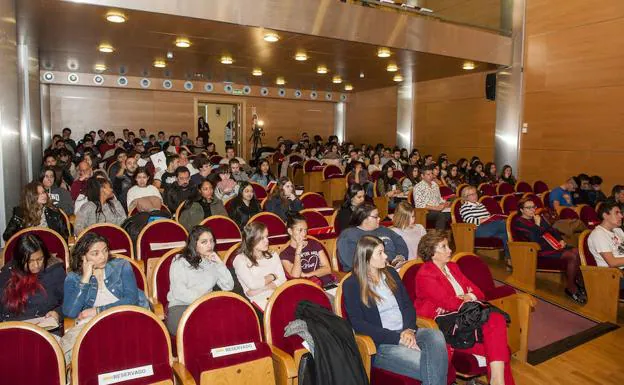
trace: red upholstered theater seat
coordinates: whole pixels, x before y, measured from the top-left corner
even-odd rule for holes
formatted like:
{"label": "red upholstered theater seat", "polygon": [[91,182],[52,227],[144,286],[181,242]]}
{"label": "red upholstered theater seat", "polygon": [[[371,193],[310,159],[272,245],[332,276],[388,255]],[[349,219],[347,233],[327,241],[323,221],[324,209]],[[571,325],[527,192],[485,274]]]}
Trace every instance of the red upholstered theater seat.
{"label": "red upholstered theater seat", "polygon": [[223,260],[225,264],[229,269],[233,268],[233,262],[240,252],[240,242],[231,247],[225,254],[223,258]]}
{"label": "red upholstered theater seat", "polygon": [[137,286],[140,290],[144,291],[147,296],[147,281],[141,261],[134,260],[124,255],[116,254],[113,257],[127,260],[130,264],[134,274]]}
{"label": "red upholstered theater seat", "polygon": [[562,219],[579,219],[579,216],[577,212],[572,208],[568,207],[563,207],[559,212],[559,218]]}
{"label": "red upholstered theater seat", "polygon": [[[213,292],[197,300],[186,310],[179,323],[177,335],[177,350],[180,363],[185,366],[197,383],[207,383],[232,384],[240,383],[244,380],[251,380],[258,385],[275,383],[270,346],[263,341],[257,314],[247,300],[234,293],[224,292]],[[250,343],[253,344],[253,350],[215,357],[211,350]]]}
{"label": "red upholstered theater seat", "polygon": [[533,187],[533,192],[536,194],[541,194],[549,190],[549,189],[548,185],[544,182],[540,180],[536,181],[535,180]]}
{"label": "red upholstered theater seat", "polygon": [[496,186],[489,183],[483,183],[479,185],[478,190],[482,196],[488,196],[492,197],[497,195]]}
{"label": "red upholstered theater seat", "polygon": [[579,216],[582,222],[586,225],[588,229],[593,229],[601,222],[597,214],[596,210],[592,207],[588,205],[579,205]]}
{"label": "red upholstered theater seat", "polygon": [[514,186],[510,184],[505,182],[502,182],[498,184],[497,189],[497,194],[499,195],[503,195],[512,194],[516,191],[514,191]]}
{"label": "red upholstered theater seat", "polygon": [[393,174],[393,178],[397,180],[398,181],[406,176],[404,172],[400,170],[394,170]]}
{"label": "red upholstered theater seat", "polygon": [[268,196],[266,189],[261,185],[257,183],[251,182],[250,183],[254,191],[254,194],[257,200],[260,201],[264,199]]}
{"label": "red upholstered theater seat", "polygon": [[165,319],[168,312],[168,301],[167,296],[170,286],[169,270],[174,257],[180,253],[183,249],[174,249],[162,256],[158,261],[151,276],[150,301],[157,307],[162,307]]}
{"label": "red upholstered theater seat", "polygon": [[494,283],[493,277],[487,265],[479,256],[471,253],[459,253],[453,256],[453,261],[457,263],[464,275],[482,290],[487,300],[491,300],[501,298],[516,293],[515,289],[509,286],[505,285],[497,287]]}
{"label": "red upholstered theater seat", "polygon": [[72,384],[97,384],[99,375],[114,372],[146,367],[146,373],[150,371],[154,374],[134,379],[127,384],[138,385],[145,385],[174,380],[173,363],[170,338],[165,326],[152,312],[135,306],[125,306],[113,307],[99,314],[85,326],[77,338],[72,355]]}
{"label": "red upholstered theater seat", "polygon": [[533,189],[530,184],[524,181],[519,181],[516,183],[515,190],[516,192],[521,193],[533,193]]}
{"label": "red upholstered theater seat", "polygon": [[483,204],[488,210],[492,215],[499,214],[503,214],[501,207],[497,201],[493,198],[489,196],[484,196],[479,199],[479,202]]}
{"label": "red upholstered theater seat", "polygon": [[514,194],[510,194],[504,196],[501,201],[502,209],[502,210],[505,215],[509,215],[513,212],[518,210],[518,201],[519,201],[518,197]]}
{"label": "red upholstered theater seat", "polygon": [[149,276],[158,258],[162,256],[172,249],[183,247],[189,235],[182,225],[172,220],[166,219],[160,219],[148,224],[140,233],[137,240],[137,259],[144,261],[148,276]]}
{"label": "red upholstered theater seat", "polygon": [[455,197],[456,195],[450,187],[446,186],[441,186],[440,189],[440,194],[443,199],[448,200]]}
{"label": "red upholstered theater seat", "polygon": [[12,236],[6,243],[2,256],[3,261],[2,265],[6,264],[12,260],[17,241],[22,235],[31,234],[38,236],[42,241],[44,243],[50,254],[64,261],[66,269],[69,263],[69,249],[67,244],[60,234],[53,230],[43,227],[31,227],[19,231]]}
{"label": "red upholstered theater seat", "polygon": [[304,172],[306,173],[308,172],[321,171],[323,166],[322,166],[320,162],[315,159],[309,159],[304,162]]}
{"label": "red upholstered theater seat", "polygon": [[226,216],[214,215],[203,220],[201,224],[211,229],[216,241],[215,251],[220,252],[226,251],[235,244],[241,241],[241,231],[233,220]]}
{"label": "red upholstered theater seat", "polygon": [[323,170],[323,179],[327,180],[328,179],[340,178],[344,178],[342,171],[339,166],[333,165],[327,165]]}
{"label": "red upholstered theater seat", "polygon": [[13,385],[32,385],[36,384],[57,385],[66,385],[65,364],[62,349],[52,335],[37,326],[22,322],[1,322],[0,327],[0,339],[2,346],[0,350],[0,365],[2,372],[0,379],[0,384]]}
{"label": "red upholstered theater seat", "polygon": [[126,231],[117,225],[109,223],[98,223],[90,226],[83,230],[82,233],[78,235],[76,242],[86,234],[89,233],[95,233],[108,239],[110,251],[114,254],[120,254],[129,256],[130,258],[134,258],[134,249],[132,240]]}
{"label": "red upholstered theater seat", "polygon": [[209,159],[212,164],[219,164],[219,163],[223,158],[222,156],[218,155],[212,155]]}
{"label": "red upholstered theater seat", "polygon": [[327,220],[325,216],[313,209],[303,209],[300,213],[305,217],[308,228],[308,233],[318,239],[322,241],[331,239],[335,239],[337,235]]}
{"label": "red upholstered theater seat", "polygon": [[300,199],[305,209],[313,209],[319,212],[325,216],[330,216],[334,213],[334,209],[328,206],[324,197],[318,193],[312,192],[307,192],[301,195]]}
{"label": "red upholstered theater seat", "polygon": [[286,226],[280,217],[273,213],[269,212],[262,212],[255,215],[249,219],[249,223],[258,222],[265,224],[267,227],[269,235],[269,244],[273,246],[274,245],[281,245],[287,242],[290,238],[287,232]]}

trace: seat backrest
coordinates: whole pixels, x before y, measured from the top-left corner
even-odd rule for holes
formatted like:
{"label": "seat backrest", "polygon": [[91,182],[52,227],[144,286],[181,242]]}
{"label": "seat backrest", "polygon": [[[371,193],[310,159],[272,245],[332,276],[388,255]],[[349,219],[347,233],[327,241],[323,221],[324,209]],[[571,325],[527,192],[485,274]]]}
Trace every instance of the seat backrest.
{"label": "seat backrest", "polygon": [[323,178],[324,180],[336,178],[343,178],[344,176],[341,169],[338,166],[334,165],[328,165],[324,167],[323,172]]}
{"label": "seat backrest", "polygon": [[535,204],[536,208],[544,208],[544,205],[542,200],[534,193],[525,193],[523,196],[523,198],[527,198],[529,199]]}
{"label": "seat backrest", "polygon": [[219,164],[223,157],[219,155],[212,155],[209,159],[212,164]]}
{"label": "seat backrest", "polygon": [[598,266],[594,256],[591,252],[589,248],[588,241],[589,236],[592,230],[585,230],[580,234],[579,239],[579,254],[582,267],[583,266]]}
{"label": "seat backrest", "polygon": [[0,383],[4,384],[19,385],[44,384],[55,385],[66,385],[65,364],[62,349],[52,335],[39,327],[28,323],[27,322],[0,322],[0,339],[3,347],[0,351],[0,367],[3,367]]}
{"label": "seat backrest", "polygon": [[380,170],[376,170],[372,172],[370,176],[371,180],[374,181],[378,180],[381,174],[381,172]]}
{"label": "seat backrest", "polygon": [[324,198],[319,194],[315,192],[307,192],[301,195],[300,199],[305,209],[324,208],[328,207],[326,202]]}
{"label": "seat backrest", "polygon": [[78,236],[76,242],[82,238],[86,233],[95,233],[108,239],[110,251],[114,254],[120,254],[129,256],[130,258],[134,258],[134,249],[132,240],[129,235],[124,229],[117,225],[109,223],[97,223],[85,228]]}
{"label": "seat backrest", "polygon": [[479,199],[479,202],[483,204],[492,215],[497,214],[502,214],[503,212],[499,204],[496,200],[496,199],[490,196],[484,196]]}
{"label": "seat backrest", "polygon": [[472,282],[479,287],[480,290],[487,296],[495,287],[493,277],[487,264],[478,256],[472,253],[464,252],[454,255],[452,261],[456,263],[464,275]]}
{"label": "seat backrest", "polygon": [[440,186],[440,194],[443,199],[448,199],[454,196],[455,194],[451,188],[447,186]]}
{"label": "seat backrest", "polygon": [[506,228],[508,239],[509,242],[513,242],[516,239],[512,230],[512,224],[516,215],[520,215],[518,211],[509,214],[506,220]]}
{"label": "seat backrest", "polygon": [[140,261],[135,260],[127,256],[118,254],[114,254],[114,258],[119,258],[127,260],[130,264],[134,274],[137,285],[139,289],[146,293],[147,287],[147,280],[144,271],[144,267],[140,263]]}
{"label": "seat backrest", "polygon": [[295,154],[291,154],[289,158],[289,164],[292,165],[295,163],[299,163],[303,161],[303,158],[300,156]]}
{"label": "seat backrest", "polygon": [[479,185],[478,189],[482,196],[493,196],[497,195],[496,187],[493,185],[489,183],[483,183]]}
{"label": "seat backrest", "polygon": [[543,207],[550,209],[554,208],[553,207],[550,201],[550,191],[545,191],[544,193],[543,191],[542,199]]}
{"label": "seat backrest", "polygon": [[353,274],[349,272],[341,279],[338,285],[334,301],[334,312],[339,316],[346,319],[348,318],[343,294],[344,294],[343,287],[344,282]]}
{"label": "seat backrest", "polygon": [[311,172],[316,170],[321,164],[320,162],[314,159],[309,159],[304,162],[303,170],[305,174],[306,173]]}
{"label": "seat backrest", "polygon": [[545,192],[549,190],[549,188],[547,184],[543,181],[539,180],[537,181],[535,181],[533,187],[533,192],[536,194],[540,194]]}
{"label": "seat backrest", "polygon": [[579,219],[579,216],[575,209],[574,209],[570,207],[562,207],[560,211],[559,212],[559,218],[562,219]]}
{"label": "seat backrest", "polygon": [[332,311],[331,302],[325,293],[321,288],[310,281],[302,279],[295,279],[289,281],[278,287],[270,298],[264,314],[264,325],[265,335],[267,343],[271,344],[283,350],[287,353],[292,355],[294,351],[302,347],[302,339],[298,336],[284,337],[284,329],[288,323],[295,319],[295,312],[299,302],[304,300],[318,304]]}
{"label": "seat backrest", "polygon": [[240,250],[241,243],[239,242],[230,247],[223,257],[223,260],[227,268],[233,268],[233,262],[237,255],[239,254]]}
{"label": "seat backrest", "polygon": [[215,251],[224,251],[229,249],[232,245],[234,243],[240,242],[242,237],[240,229],[233,220],[226,216],[214,215],[203,220],[201,224],[211,229],[216,241]]}
{"label": "seat backrest", "polygon": [[406,176],[404,172],[400,170],[396,170],[396,168],[393,173],[393,178],[397,180],[398,181]]}
{"label": "seat backrest", "polygon": [[305,209],[299,212],[305,217],[308,229],[320,228],[325,227],[329,227],[330,225],[327,220],[326,217],[317,211],[312,209]]}
{"label": "seat backrest", "polygon": [[144,385],[173,380],[171,346],[169,334],[164,324],[150,311],[139,307],[126,305],[111,308],[99,314],[86,325],[77,337],[72,354],[72,384],[97,384],[99,375],[118,371],[145,368],[154,374],[132,380],[133,385]]}
{"label": "seat backrest", "polygon": [[[179,323],[177,337],[177,349],[179,361],[187,368],[199,385],[201,373],[253,361],[265,357],[271,357],[270,347],[262,341],[262,335],[257,314],[248,301],[236,294],[228,292],[213,292],[198,299],[186,309]],[[228,355],[221,356],[214,354],[212,350],[250,343],[255,345],[254,350]]]}
{"label": "seat backrest", "polygon": [[588,205],[580,205],[580,211],[579,216],[581,220],[588,228],[592,229],[600,223],[597,213],[594,208]]}
{"label": "seat backrest", "polygon": [[505,182],[502,182],[497,185],[497,191],[498,195],[503,195],[512,194],[516,191],[514,191],[514,186],[510,184]]}
{"label": "seat backrest", "polygon": [[179,254],[182,250],[181,248],[171,250],[161,257],[155,267],[151,277],[151,290],[150,297],[156,300],[162,305],[165,312],[167,312],[168,302],[167,295],[170,289],[170,277],[169,273],[171,264],[175,256]]}
{"label": "seat backrest", "polygon": [[412,302],[414,302],[416,298],[416,278],[418,271],[423,264],[423,262],[419,259],[411,260],[404,264],[399,273],[402,281],[407,290],[409,296]]}
{"label": "seat backrest", "polygon": [[67,244],[63,237],[55,231],[44,227],[29,227],[21,230],[14,234],[6,243],[3,252],[3,264],[6,264],[12,260],[18,240],[22,235],[29,234],[38,236],[47,248],[50,254],[64,261],[66,269],[69,263],[69,249]]}
{"label": "seat backrest", "polygon": [[187,242],[188,234],[184,227],[175,221],[167,219],[160,219],[148,224],[140,233],[137,240],[137,259],[146,261],[151,258],[159,258],[171,249],[182,247],[181,242]]}
{"label": "seat backrest", "polygon": [[451,208],[451,215],[452,223],[464,223],[464,222],[461,216],[460,211],[461,205],[463,204],[463,200],[461,199],[457,199],[452,203]]}
{"label": "seat backrest", "polygon": [[518,210],[518,199],[516,195],[514,194],[510,194],[504,196],[501,201],[502,209],[503,213],[507,215],[508,215],[512,212]]}
{"label": "seat backrest", "polygon": [[533,191],[533,189],[530,184],[524,181],[519,181],[516,183],[515,190],[516,192],[527,193],[532,193]]}
{"label": "seat backrest", "polygon": [[254,191],[254,194],[257,200],[260,201],[268,196],[266,189],[261,185],[257,183],[252,182],[250,183]]}
{"label": "seat backrest", "polygon": [[284,242],[283,241],[284,236],[288,236],[287,229],[285,224],[280,217],[273,213],[269,212],[262,212],[253,216],[249,219],[249,223],[260,222],[266,225],[268,230],[269,236],[269,241],[270,245],[280,244]]}

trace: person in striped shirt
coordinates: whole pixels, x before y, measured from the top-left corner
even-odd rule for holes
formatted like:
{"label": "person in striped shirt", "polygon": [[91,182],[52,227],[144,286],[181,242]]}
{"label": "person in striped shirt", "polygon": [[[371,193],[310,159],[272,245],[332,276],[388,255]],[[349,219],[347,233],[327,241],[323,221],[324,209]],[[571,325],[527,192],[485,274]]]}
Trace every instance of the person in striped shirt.
{"label": "person in striped shirt", "polygon": [[475,237],[494,237],[502,240],[505,252],[505,257],[509,262],[509,253],[507,244],[508,238],[506,227],[506,222],[504,217],[500,215],[492,215],[484,205],[478,201],[477,189],[473,186],[462,189],[461,197],[463,202],[460,208],[460,216],[464,222],[474,224],[477,226],[475,233]]}

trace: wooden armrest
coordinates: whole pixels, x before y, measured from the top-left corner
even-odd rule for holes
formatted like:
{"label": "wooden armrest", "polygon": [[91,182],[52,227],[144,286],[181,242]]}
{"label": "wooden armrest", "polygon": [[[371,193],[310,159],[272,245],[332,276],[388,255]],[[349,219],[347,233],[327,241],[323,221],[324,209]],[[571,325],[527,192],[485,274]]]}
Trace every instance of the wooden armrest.
{"label": "wooden armrest", "polygon": [[355,334],[355,338],[365,370],[370,381],[370,373],[372,362],[372,357],[376,352],[376,347],[371,337],[364,335]]}
{"label": "wooden armrest", "polygon": [[421,224],[425,229],[427,224],[426,218],[429,211],[428,209],[424,208],[415,208],[414,211],[414,219],[416,224]]}
{"label": "wooden armrest", "polygon": [[272,345],[271,346],[273,364],[275,372],[276,384],[279,385],[284,385],[292,383],[291,379],[296,378],[298,373],[294,361],[292,357],[282,350]]}
{"label": "wooden armrest", "polygon": [[476,225],[468,223],[452,223],[451,226],[453,236],[455,243],[455,252],[465,252],[474,253],[474,242],[476,227]]}
{"label": "wooden armrest", "polygon": [[74,235],[70,235],[68,238],[68,245],[69,247],[73,247],[75,245],[76,241],[76,237]]}
{"label": "wooden armrest", "polygon": [[64,323],[64,331],[66,332],[70,329],[75,325],[75,319],[73,318],[65,317],[63,321]]}
{"label": "wooden armrest", "polygon": [[152,298],[148,298],[149,301],[154,313],[159,319],[163,320],[165,319],[164,308],[162,304]]}
{"label": "wooden armrest", "polygon": [[583,308],[583,313],[599,321],[617,323],[617,318],[620,287],[620,280],[622,277],[622,271],[617,268],[612,268],[592,266],[580,266],[585,286],[587,292],[588,302]]}
{"label": "wooden armrest", "polygon": [[537,264],[537,254],[540,248],[538,244],[533,242],[509,242],[508,245],[513,270],[511,276],[506,279],[508,283],[525,291],[531,292],[535,290],[535,283]]}
{"label": "wooden armrest", "polygon": [[172,366],[175,376],[178,381],[176,383],[180,383],[184,385],[196,385],[195,379],[191,375],[184,365],[178,362],[174,362]]}
{"label": "wooden armrest", "polygon": [[524,293],[518,293],[490,301],[490,303],[509,314],[511,319],[507,332],[508,336],[508,343],[512,352],[517,359],[526,362],[528,353],[528,338],[530,326],[530,314],[534,309],[537,302],[532,296]]}
{"label": "wooden armrest", "polygon": [[417,326],[423,328],[428,328],[439,329],[439,328],[436,322],[432,319],[419,316],[417,318]]}

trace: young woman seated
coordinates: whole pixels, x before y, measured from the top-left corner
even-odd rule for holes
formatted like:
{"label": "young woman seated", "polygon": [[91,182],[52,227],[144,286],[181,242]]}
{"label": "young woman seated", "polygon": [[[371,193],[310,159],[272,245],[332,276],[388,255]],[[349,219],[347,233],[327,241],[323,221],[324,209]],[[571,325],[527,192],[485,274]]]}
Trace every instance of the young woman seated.
{"label": "young woman seated", "polygon": [[[63,315],[61,308],[63,300],[63,286],[65,278],[65,271],[63,263],[60,259],[51,256],[40,238],[32,234],[26,234],[18,237],[12,260],[0,270],[0,322],[25,320],[40,317],[48,318],[58,323],[62,323]],[[60,334],[60,328],[54,332]]]}
{"label": "young woman seated", "polygon": [[215,284],[220,290],[231,291],[234,287],[234,281],[230,272],[215,251],[216,240],[211,230],[204,226],[194,226],[191,231],[186,246],[181,253],[174,257],[169,270],[170,288],[167,295],[168,305],[168,312],[166,322],[170,335],[176,335],[179,322],[183,313],[189,305],[199,298],[215,290]]}
{"label": "young woman seated", "polygon": [[457,165],[452,164],[448,166],[448,173],[444,180],[447,186],[455,193],[457,192],[457,188],[460,184],[465,183],[463,176],[459,171],[459,169]]}
{"label": "young woman seated", "polygon": [[238,225],[241,230],[245,227],[250,218],[261,211],[260,205],[255,197],[253,187],[249,182],[241,182],[238,194],[233,200],[228,212],[231,219]]}
{"label": "young woman seated", "polygon": [[398,187],[398,181],[394,177],[394,168],[392,162],[388,162],[383,166],[381,174],[377,182],[377,195],[381,197],[385,196],[389,198],[388,205],[389,209],[395,209],[397,202],[395,197],[400,195],[401,191]]}
{"label": "young woman seated", "polygon": [[354,183],[347,188],[346,195],[343,203],[337,213],[334,225],[336,233],[339,234],[345,229],[350,226],[351,217],[355,208],[364,202],[366,197],[364,189],[361,185]]}
{"label": "young woman seated", "polygon": [[115,196],[110,181],[96,177],[92,177],[87,182],[87,202],[83,204],[76,214],[75,230],[76,234],[80,234],[85,228],[96,223],[110,223],[120,225],[126,218],[126,214],[121,204]]}
{"label": "young woman seated", "polygon": [[512,167],[508,165],[504,165],[502,169],[500,177],[500,181],[510,184],[515,187],[517,181],[515,177],[513,176],[513,172]]}
{"label": "young woman seated", "polygon": [[231,172],[229,164],[220,164],[217,171],[219,178],[219,180],[215,188],[215,195],[218,199],[222,201],[226,201],[236,196],[239,192],[239,186],[235,179],[231,179]]}
{"label": "young woman seated", "polygon": [[324,286],[335,282],[335,278],[331,273],[330,263],[322,245],[318,241],[306,238],[308,227],[304,216],[298,213],[293,213],[288,216],[287,223],[288,233],[290,236],[290,243],[280,254],[281,263],[288,278],[309,278]]}
{"label": "young woman seated", "polygon": [[259,310],[264,311],[270,297],[274,290],[286,281],[284,270],[277,254],[269,251],[268,229],[263,223],[255,222],[246,225],[242,232],[242,239],[240,253],[234,258],[233,265],[237,277],[243,289],[245,296],[256,305]]}
{"label": "young woman seated", "polygon": [[484,169],[486,180],[490,183],[495,184],[499,182],[499,177],[497,173],[497,171],[496,164],[492,162],[487,162]]}
{"label": "young woman seated", "polygon": [[199,194],[193,199],[186,201],[180,214],[178,221],[189,231],[205,219],[214,215],[227,216],[228,215],[221,200],[215,197],[212,182],[208,180],[203,180],[199,186]]}
{"label": "young woman seated", "polygon": [[128,191],[126,200],[127,204],[127,208],[129,213],[135,208],[140,212],[150,212],[154,210],[159,210],[163,204],[163,200],[160,191],[153,184],[153,178],[147,167],[138,167],[133,177],[133,184]]}
{"label": "young woman seated", "polygon": [[483,165],[480,161],[476,161],[472,164],[472,168],[469,172],[469,184],[473,186],[478,187],[481,183],[485,183],[489,182],[486,174],[483,170]]}
{"label": "young woman seated", "polygon": [[393,225],[390,229],[403,238],[408,248],[409,252],[408,259],[416,259],[418,256],[417,252],[420,239],[426,234],[426,229],[420,224],[415,223],[414,208],[411,204],[406,201],[402,201],[397,205],[392,221]]}
{"label": "young woman seated", "polygon": [[[416,300],[414,301],[418,314],[424,317],[433,318],[440,314],[457,311],[466,302],[480,300],[485,300],[482,291],[463,274],[457,264],[450,262],[452,253],[448,243],[448,236],[446,232],[439,230],[432,230],[421,238],[418,250],[418,254],[425,262],[418,272],[416,279]],[[501,313],[491,312],[487,321],[482,325],[483,341],[470,348],[461,350],[470,353],[485,356],[487,364],[488,375],[491,385],[514,385],[510,362],[510,353],[507,343],[507,330],[505,318]]]}
{"label": "young woman seated", "polygon": [[74,212],[74,203],[68,190],[59,186],[59,183],[57,182],[55,169],[52,167],[45,167],[40,174],[39,180],[44,188],[49,197],[49,199],[55,207],[61,209],[68,215],[72,215]]}
{"label": "young woman seated", "polygon": [[52,203],[42,184],[38,182],[31,182],[26,185],[23,190],[19,206],[14,207],[12,215],[3,234],[3,238],[6,242],[16,233],[21,230],[30,227],[45,227],[55,231],[60,234],[63,238],[67,239],[69,234],[66,223],[62,214]]}
{"label": "young woman seated", "polygon": [[251,177],[251,181],[260,185],[266,188],[270,182],[274,182],[276,180],[274,175],[270,172],[270,165],[268,160],[264,159],[259,162],[256,171]]}
{"label": "young woman seated", "polygon": [[290,212],[298,212],[304,209],[302,202],[295,196],[295,188],[292,182],[286,177],[281,177],[277,185],[272,194],[268,199],[265,206],[266,211],[271,212],[279,216],[283,221],[287,221],[287,214]]}
{"label": "young woman seated", "polygon": [[448,355],[443,335],[438,329],[416,328],[416,312],[407,292],[397,272],[392,268],[387,266],[387,257],[384,251],[384,243],[379,238],[366,235],[358,241],[353,259],[354,263],[352,274],[343,284],[343,295],[347,316],[355,332],[369,336],[374,340],[377,350],[372,362],[372,366],[421,381],[423,385],[447,385]]}
{"label": "young woman seated", "polygon": [[409,166],[407,169],[406,175],[402,182],[401,187],[403,193],[408,193],[411,188],[415,185],[420,182],[420,172],[418,166]]}

